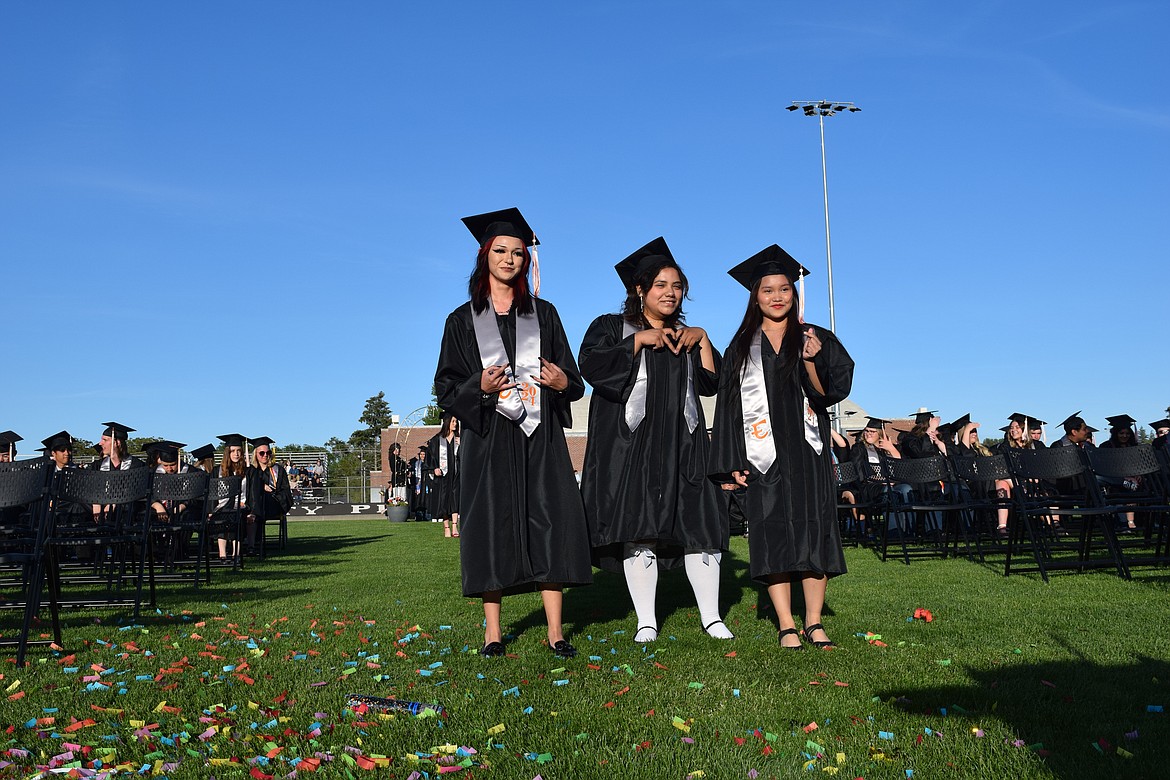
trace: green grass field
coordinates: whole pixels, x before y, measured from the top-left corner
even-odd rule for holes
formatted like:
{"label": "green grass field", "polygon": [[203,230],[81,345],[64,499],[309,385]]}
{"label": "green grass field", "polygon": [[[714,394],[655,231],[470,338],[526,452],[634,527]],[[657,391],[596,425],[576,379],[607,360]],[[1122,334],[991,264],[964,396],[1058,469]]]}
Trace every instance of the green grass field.
{"label": "green grass field", "polygon": [[[18,670],[10,659],[0,671],[0,778],[33,776],[39,767],[111,770],[177,778],[378,777],[578,778],[961,777],[1170,777],[1170,729],[1160,707],[1170,708],[1170,637],[1167,572],[1137,572],[1130,583],[1106,573],[1056,575],[1047,586],[1036,576],[1004,578],[995,568],[957,560],[881,564],[869,550],[847,550],[850,573],[830,583],[825,624],[841,648],[832,652],[782,651],[762,592],[747,579],[746,542],[736,538],[724,566],[723,603],[736,640],[721,643],[703,634],[685,575],[672,571],[660,579],[661,639],[648,647],[632,643],[633,617],[623,580],[600,572],[594,585],[566,593],[566,628],[582,655],[561,662],[547,648],[538,596],[515,596],[503,602],[509,657],[491,660],[474,654],[482,643],[481,604],[460,596],[457,542],[440,538],[439,525],[362,520],[292,522],[290,549],[242,572],[215,571],[211,587],[162,586],[157,610],[133,625],[118,611],[71,611],[65,615],[65,650],[33,649],[29,666]],[[349,692],[442,704],[448,718],[353,714],[343,704]],[[10,637],[17,613],[3,612],[4,634]],[[933,622],[911,619],[917,607],[932,611]]]}

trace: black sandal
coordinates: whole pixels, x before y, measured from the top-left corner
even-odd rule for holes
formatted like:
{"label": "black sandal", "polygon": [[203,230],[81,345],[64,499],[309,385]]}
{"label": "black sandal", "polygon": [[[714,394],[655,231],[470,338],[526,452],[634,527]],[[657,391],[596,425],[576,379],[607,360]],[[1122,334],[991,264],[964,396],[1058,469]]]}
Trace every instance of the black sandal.
{"label": "black sandal", "polygon": [[576,657],[578,653],[577,649],[566,640],[562,639],[552,645],[552,649],[555,655],[564,659],[570,659]]}
{"label": "black sandal", "polygon": [[492,642],[485,645],[479,652],[480,655],[486,657],[501,657],[505,655],[505,645],[501,642]]}
{"label": "black sandal", "polygon": [[818,641],[812,640],[811,633],[817,630],[825,630],[821,623],[816,623],[804,628],[801,633],[802,638],[818,649],[833,649],[837,647],[831,640]]}
{"label": "black sandal", "polygon": [[798,632],[796,628],[787,628],[779,631],[778,637],[778,641],[783,649],[798,651],[802,651],[805,649],[802,643],[795,646],[785,646],[781,643],[783,638],[788,635],[795,635],[800,638],[800,632]]}

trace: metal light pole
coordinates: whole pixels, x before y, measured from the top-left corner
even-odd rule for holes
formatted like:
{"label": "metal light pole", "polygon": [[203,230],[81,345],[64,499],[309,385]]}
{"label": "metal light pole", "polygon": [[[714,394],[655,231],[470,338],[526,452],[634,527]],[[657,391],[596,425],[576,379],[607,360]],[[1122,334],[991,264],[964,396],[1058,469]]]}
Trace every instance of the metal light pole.
{"label": "metal light pole", "polygon": [[[786,109],[790,111],[802,110],[805,116],[816,116],[819,122],[822,163],[822,175],[824,198],[828,291],[830,330],[835,333],[835,308],[828,195],[827,190],[827,167],[823,118],[842,112],[854,113],[862,110],[851,102],[836,102],[821,100],[819,101],[793,101]],[[840,404],[835,404],[833,411],[833,424],[836,431],[841,432]]]}
{"label": "metal light pole", "polygon": [[830,330],[835,333],[835,308],[829,212],[829,204],[827,190],[827,168],[823,119],[827,116],[832,116],[840,112],[857,112],[862,110],[850,102],[834,102],[822,100],[818,101],[794,101],[786,108],[790,111],[802,110],[805,116],[816,116],[819,122],[822,163],[822,172],[824,200],[828,289],[829,299]]}

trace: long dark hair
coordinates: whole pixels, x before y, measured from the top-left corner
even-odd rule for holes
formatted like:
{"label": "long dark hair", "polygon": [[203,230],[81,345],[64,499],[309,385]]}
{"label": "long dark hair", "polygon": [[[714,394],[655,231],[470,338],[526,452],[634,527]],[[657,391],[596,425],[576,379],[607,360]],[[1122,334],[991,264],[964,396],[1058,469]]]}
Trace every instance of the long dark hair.
{"label": "long dark hair", "polygon": [[[490,273],[487,266],[488,256],[496,236],[484,242],[477,254],[475,268],[469,278],[468,290],[474,312],[480,313],[487,307],[490,296]],[[524,260],[521,269],[512,285],[514,291],[513,305],[519,314],[531,314],[534,308],[533,299],[528,283],[528,273],[531,263],[531,256],[527,247],[523,246]]]}
{"label": "long dark hair", "polygon": [[453,414],[448,413],[443,416],[440,433],[440,437],[445,438],[450,435],[453,427],[455,427],[457,432],[458,421]]}
{"label": "long dark hair", "polygon": [[[752,285],[746,310],[742,321],[731,341],[724,359],[731,362],[733,378],[739,376],[750,352],[751,344],[764,319],[757,298],[761,280],[756,280]],[[793,298],[791,307],[786,319],[786,328],[780,354],[785,364],[795,365],[799,360],[803,345],[803,326],[800,319],[800,303],[799,292],[796,286],[792,284]]]}
{"label": "long dark hair", "polygon": [[[652,262],[635,277],[632,284],[627,287],[627,296],[623,304],[621,313],[624,321],[641,328],[647,328],[651,326],[644,316],[641,299],[636,288],[641,287],[643,294],[650,288],[660,272],[666,268],[672,268],[677,271],[683,287],[682,300],[689,299],[689,283],[682,269],[671,259],[663,257]],[[663,326],[670,328],[685,323],[685,315],[682,309],[681,299],[674,313],[664,320]]]}

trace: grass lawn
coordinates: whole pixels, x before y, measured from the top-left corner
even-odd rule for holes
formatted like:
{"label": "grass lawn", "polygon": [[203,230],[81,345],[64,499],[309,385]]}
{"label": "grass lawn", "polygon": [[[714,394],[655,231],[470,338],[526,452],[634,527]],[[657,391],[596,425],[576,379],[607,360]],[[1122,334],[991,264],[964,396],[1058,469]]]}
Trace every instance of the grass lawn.
{"label": "grass lawn", "polygon": [[[567,630],[582,655],[570,662],[556,659],[547,647],[538,596],[512,596],[503,603],[509,655],[501,659],[480,658],[482,606],[460,595],[457,541],[442,539],[439,525],[365,519],[293,522],[289,550],[238,573],[215,571],[211,587],[162,586],[158,610],[133,625],[118,611],[75,611],[65,614],[65,650],[32,649],[29,667],[0,666],[0,778],[33,776],[40,766],[98,768],[177,778],[358,777],[433,778],[441,773],[466,778],[755,778],[835,775],[844,778],[1170,777],[1170,729],[1160,707],[1170,708],[1170,578],[1166,572],[1137,572],[1131,583],[1105,573],[1005,578],[991,567],[957,560],[881,564],[868,550],[847,550],[850,573],[830,583],[825,623],[841,649],[831,652],[782,650],[762,592],[747,579],[746,541],[736,538],[724,567],[723,600],[735,641],[712,641],[703,632],[682,570],[663,575],[659,591],[660,640],[649,647],[633,644],[634,619],[623,580],[600,572],[593,586],[566,593]],[[448,718],[353,714],[343,704],[348,692],[441,703]],[[3,629],[10,636],[17,613],[5,611]],[[918,607],[932,611],[932,622],[911,618]]]}

